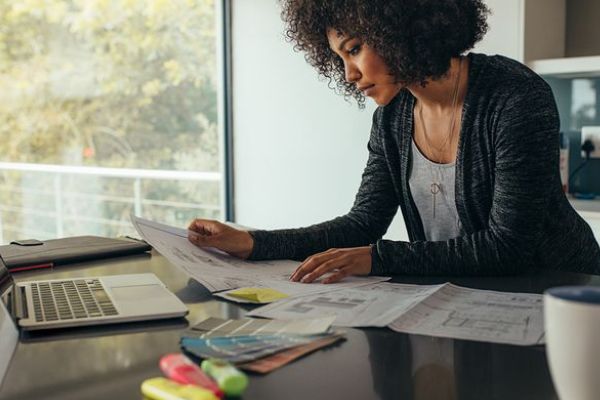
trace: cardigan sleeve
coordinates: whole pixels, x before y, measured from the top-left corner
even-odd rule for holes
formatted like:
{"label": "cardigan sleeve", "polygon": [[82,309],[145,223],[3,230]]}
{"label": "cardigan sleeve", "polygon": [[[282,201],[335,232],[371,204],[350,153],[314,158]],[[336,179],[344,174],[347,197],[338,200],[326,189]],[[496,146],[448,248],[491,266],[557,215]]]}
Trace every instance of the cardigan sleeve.
{"label": "cardigan sleeve", "polygon": [[381,116],[381,108],[374,112],[370,138],[368,144],[369,155],[367,163],[363,173],[361,183],[352,208],[347,214],[325,222],[302,228],[277,230],[259,230],[250,232],[254,239],[254,247],[249,259],[253,260],[266,259],[287,259],[302,260],[311,255],[333,248],[356,247],[372,244],[384,235],[392,220],[397,210],[398,200],[394,189],[379,133],[379,123]]}
{"label": "cardigan sleeve", "polygon": [[508,97],[498,114],[496,128],[493,134],[493,158],[495,163],[493,193],[493,200],[486,228],[457,238],[439,242],[423,241],[406,242],[383,240],[377,241],[373,256],[372,274],[451,275],[473,275],[508,274],[526,270],[534,264],[535,251],[543,233],[541,228],[554,184],[557,180],[558,168],[558,141],[559,119],[550,87],[535,80],[524,87],[519,87]]}

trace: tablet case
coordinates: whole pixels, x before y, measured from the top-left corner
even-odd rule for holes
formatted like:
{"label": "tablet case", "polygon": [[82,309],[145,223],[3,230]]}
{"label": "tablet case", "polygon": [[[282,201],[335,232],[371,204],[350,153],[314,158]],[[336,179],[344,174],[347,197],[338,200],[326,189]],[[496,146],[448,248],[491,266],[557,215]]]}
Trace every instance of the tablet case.
{"label": "tablet case", "polygon": [[48,267],[65,264],[99,259],[134,254],[145,252],[151,250],[151,246],[143,241],[130,238],[110,238],[95,236],[76,236],[58,239],[53,239],[45,241],[29,240],[16,241],[9,245],[0,246],[0,253],[8,269],[12,272]]}

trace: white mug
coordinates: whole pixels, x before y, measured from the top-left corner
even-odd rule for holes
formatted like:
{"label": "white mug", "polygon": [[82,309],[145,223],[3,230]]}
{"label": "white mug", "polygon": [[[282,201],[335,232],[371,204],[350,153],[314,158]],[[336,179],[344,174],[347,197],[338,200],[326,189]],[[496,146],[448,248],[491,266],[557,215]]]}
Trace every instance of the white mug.
{"label": "white mug", "polygon": [[548,289],[544,294],[544,317],[546,341],[546,352],[552,378],[559,398],[563,400],[600,400],[600,287],[582,286],[567,286]]}

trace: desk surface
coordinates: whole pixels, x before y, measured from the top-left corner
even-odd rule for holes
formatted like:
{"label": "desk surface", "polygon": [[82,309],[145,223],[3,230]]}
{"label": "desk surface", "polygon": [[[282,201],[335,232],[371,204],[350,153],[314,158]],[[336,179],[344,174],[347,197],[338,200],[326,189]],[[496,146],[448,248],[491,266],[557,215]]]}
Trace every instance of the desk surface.
{"label": "desk surface", "polygon": [[[305,357],[267,375],[253,375],[243,399],[432,399],[552,399],[557,397],[551,381],[543,346],[525,347],[474,342],[395,333],[388,329],[348,329],[346,341]],[[178,342],[181,331],[207,317],[242,318],[248,308],[213,298],[207,290],[171,265],[161,256],[153,254],[61,267],[52,271],[19,273],[15,279],[22,281],[34,278],[48,278],[103,275],[122,273],[153,272],[191,309],[187,320],[135,323],[109,327],[84,328],[23,336],[17,348],[0,393],[0,399],[86,400],[91,399],[141,399],[139,387],[144,379],[162,375],[157,365],[161,354],[179,351]],[[600,284],[599,278],[585,275],[553,273],[541,275],[532,274],[514,277],[466,278],[449,280],[460,285],[486,289],[540,293],[548,287],[566,284]],[[407,278],[394,280],[406,283],[442,283],[446,278]]]}

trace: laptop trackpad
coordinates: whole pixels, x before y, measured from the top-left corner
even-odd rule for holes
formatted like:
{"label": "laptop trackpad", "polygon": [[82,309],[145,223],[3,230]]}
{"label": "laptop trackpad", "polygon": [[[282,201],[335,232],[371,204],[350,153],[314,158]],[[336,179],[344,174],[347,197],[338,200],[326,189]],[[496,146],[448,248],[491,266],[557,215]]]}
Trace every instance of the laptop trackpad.
{"label": "laptop trackpad", "polygon": [[115,301],[119,302],[124,301],[137,301],[149,299],[155,299],[161,297],[170,297],[170,293],[162,288],[160,285],[145,285],[143,286],[127,286],[115,287],[109,288]]}
{"label": "laptop trackpad", "polygon": [[150,284],[152,285],[112,287],[110,290],[116,306],[120,313],[124,314],[147,315],[159,315],[166,312],[173,312],[173,309],[178,310],[182,308],[178,299],[163,286]]}

